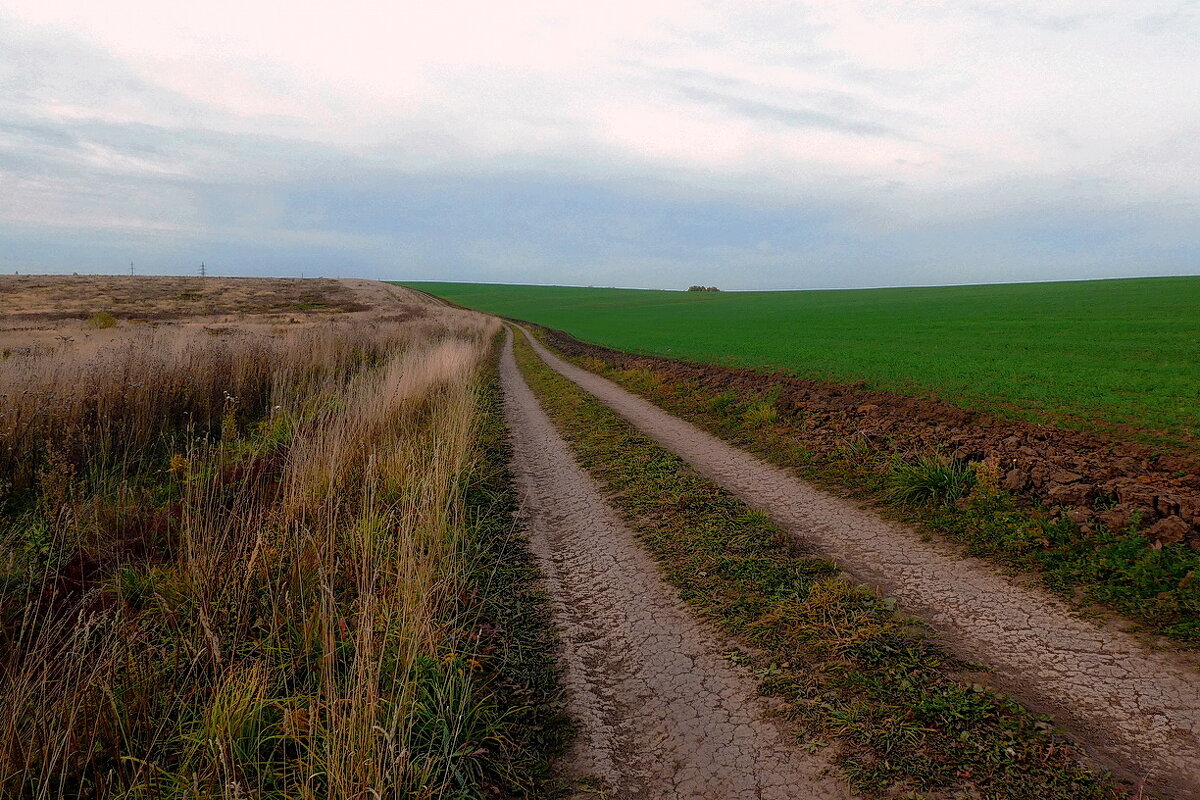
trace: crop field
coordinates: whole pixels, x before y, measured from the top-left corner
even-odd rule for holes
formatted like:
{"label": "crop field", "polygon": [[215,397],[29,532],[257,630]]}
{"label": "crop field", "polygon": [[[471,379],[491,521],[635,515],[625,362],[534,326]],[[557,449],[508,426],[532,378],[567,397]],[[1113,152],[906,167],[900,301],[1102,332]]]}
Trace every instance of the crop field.
{"label": "crop field", "polygon": [[1175,444],[1195,444],[1200,433],[1200,277],[1062,283],[834,291],[744,292],[684,292],[421,282],[407,284],[464,306],[561,329],[583,340],[631,352],[770,370],[782,369],[799,376],[835,382],[864,382],[871,387],[918,395],[932,394],[959,404],[1079,427],[1132,433]]}

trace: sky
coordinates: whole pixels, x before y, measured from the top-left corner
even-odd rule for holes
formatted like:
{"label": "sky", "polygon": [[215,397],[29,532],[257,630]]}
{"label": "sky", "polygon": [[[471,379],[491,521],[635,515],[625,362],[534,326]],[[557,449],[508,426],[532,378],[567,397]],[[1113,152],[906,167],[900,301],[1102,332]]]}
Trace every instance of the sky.
{"label": "sky", "polygon": [[845,287],[1200,274],[1200,1],[1012,0],[790,2],[649,0],[580,4],[551,0],[402,2],[213,0],[192,4],[137,1],[0,0],[0,272],[89,272],[192,273],[203,260],[212,274],[342,276],[673,288],[698,283],[732,289]]}

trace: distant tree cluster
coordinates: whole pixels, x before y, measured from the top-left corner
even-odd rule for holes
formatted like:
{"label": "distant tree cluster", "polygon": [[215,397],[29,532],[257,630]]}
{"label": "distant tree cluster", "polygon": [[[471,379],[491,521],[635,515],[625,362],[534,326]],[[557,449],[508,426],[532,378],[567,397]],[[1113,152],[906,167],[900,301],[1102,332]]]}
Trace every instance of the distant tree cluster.
{"label": "distant tree cluster", "polygon": [[713,286],[707,287],[699,285],[693,285],[688,287],[687,291],[692,292],[716,292],[720,291],[718,287]]}

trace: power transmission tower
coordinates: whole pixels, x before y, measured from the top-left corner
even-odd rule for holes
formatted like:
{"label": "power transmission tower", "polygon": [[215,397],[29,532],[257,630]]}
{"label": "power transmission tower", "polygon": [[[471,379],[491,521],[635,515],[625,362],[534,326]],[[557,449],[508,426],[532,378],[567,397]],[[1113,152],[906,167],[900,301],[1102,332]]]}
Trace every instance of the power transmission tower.
{"label": "power transmission tower", "polygon": [[202,262],[199,269],[199,273],[200,277],[206,277],[206,268],[204,262]]}
{"label": "power transmission tower", "polygon": [[130,276],[133,277],[134,275],[134,264],[131,260],[130,265]]}

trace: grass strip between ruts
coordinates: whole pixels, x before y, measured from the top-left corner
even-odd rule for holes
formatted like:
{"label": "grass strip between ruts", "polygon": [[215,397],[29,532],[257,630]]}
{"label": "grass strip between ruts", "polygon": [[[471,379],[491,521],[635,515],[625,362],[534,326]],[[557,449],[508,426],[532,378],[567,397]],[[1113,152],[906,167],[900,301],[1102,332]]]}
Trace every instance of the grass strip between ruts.
{"label": "grass strip between ruts", "polygon": [[854,787],[877,796],[954,796],[1076,800],[1123,797],[1127,792],[1107,774],[1082,766],[1074,749],[1046,723],[1014,701],[970,680],[969,666],[956,661],[925,636],[917,624],[896,614],[893,603],[852,582],[831,562],[806,552],[798,540],[703,477],[543,363],[521,336],[516,335],[517,359],[528,382],[580,460],[658,561],[663,572],[685,601],[744,647],[729,654],[762,677],[761,691],[787,700],[789,716],[807,736],[798,746],[819,747],[837,740],[837,760]]}

